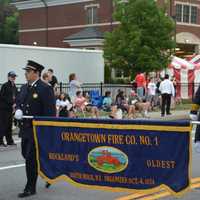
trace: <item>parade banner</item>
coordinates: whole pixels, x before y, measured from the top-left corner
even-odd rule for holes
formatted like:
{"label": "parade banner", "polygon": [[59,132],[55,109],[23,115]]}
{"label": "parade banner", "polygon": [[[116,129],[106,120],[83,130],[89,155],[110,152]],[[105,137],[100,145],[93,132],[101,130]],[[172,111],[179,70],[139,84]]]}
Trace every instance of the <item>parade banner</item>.
{"label": "parade banner", "polygon": [[145,191],[150,190],[155,191],[160,188],[166,189],[174,195],[179,196],[190,186],[190,170],[191,160],[190,155],[191,151],[190,136],[191,127],[189,121],[179,121],[175,122],[142,120],[108,120],[53,118],[35,118],[33,121],[35,142],[37,154],[38,170],[39,174],[48,182],[52,184],[59,180],[63,180],[81,186],[120,191],[134,190]]}

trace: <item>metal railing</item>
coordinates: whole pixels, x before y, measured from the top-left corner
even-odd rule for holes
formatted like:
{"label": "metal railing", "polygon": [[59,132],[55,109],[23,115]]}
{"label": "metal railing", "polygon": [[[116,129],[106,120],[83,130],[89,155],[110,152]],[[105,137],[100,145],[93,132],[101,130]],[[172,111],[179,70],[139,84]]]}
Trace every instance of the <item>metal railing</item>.
{"label": "metal railing", "polygon": [[[98,90],[102,97],[104,95],[106,91],[111,91],[112,97],[116,96],[117,92],[119,89],[123,91],[124,91],[125,95],[129,95],[131,88],[132,90],[132,85],[130,84],[105,84],[101,82],[102,83],[86,83],[81,85],[82,90],[86,92],[88,92],[92,90]],[[197,90],[200,84],[200,83],[177,83],[176,87],[176,91],[177,93],[181,91],[181,96],[184,96],[184,94],[190,98],[192,98]],[[58,89],[61,93],[62,92],[68,93],[69,89],[69,84],[60,82],[58,85]],[[16,85],[18,89],[24,84],[16,84]],[[0,84],[0,88],[1,86],[3,84]]]}
{"label": "metal railing", "polygon": [[[111,91],[112,96],[114,96],[116,95],[118,90],[120,89],[120,90],[124,91],[124,93],[128,95],[132,87],[132,85],[130,84],[103,84],[102,82],[100,83],[92,83],[82,84],[81,87],[83,91],[88,92],[92,90],[98,90],[101,96],[103,96],[104,95],[106,91]],[[59,88],[60,92],[63,92],[68,93],[69,89],[69,84],[64,83],[60,83]]]}

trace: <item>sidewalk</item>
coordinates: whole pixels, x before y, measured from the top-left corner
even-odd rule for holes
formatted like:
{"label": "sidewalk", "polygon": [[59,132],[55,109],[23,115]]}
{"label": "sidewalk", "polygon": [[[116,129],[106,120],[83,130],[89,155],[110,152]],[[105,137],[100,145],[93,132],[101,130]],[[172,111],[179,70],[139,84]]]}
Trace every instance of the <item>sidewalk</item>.
{"label": "sidewalk", "polygon": [[189,112],[191,111],[187,110],[171,110],[171,115],[166,115],[163,117],[161,117],[161,111],[151,112],[148,113],[150,117],[150,119],[163,120],[171,120],[169,121],[174,120],[189,119]]}
{"label": "sidewalk", "polygon": [[[189,110],[171,110],[171,115],[166,115],[163,117],[161,117],[161,113],[160,110],[158,111],[153,111],[148,113],[149,117],[150,118],[143,118],[139,115],[137,119],[142,119],[159,120],[163,120],[167,121],[178,120],[189,119]],[[18,127],[14,127],[13,131],[13,135],[14,135],[18,134],[19,130],[19,128]]]}

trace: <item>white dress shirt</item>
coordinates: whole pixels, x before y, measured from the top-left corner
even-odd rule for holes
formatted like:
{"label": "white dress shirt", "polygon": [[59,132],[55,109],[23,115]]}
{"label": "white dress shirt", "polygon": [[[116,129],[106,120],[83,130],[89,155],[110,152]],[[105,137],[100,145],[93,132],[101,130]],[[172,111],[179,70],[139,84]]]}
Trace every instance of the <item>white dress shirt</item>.
{"label": "white dress shirt", "polygon": [[162,95],[163,94],[167,94],[165,93],[170,94],[172,94],[170,95],[175,96],[175,91],[172,81],[168,80],[170,79],[167,79],[163,80],[160,84],[159,89]]}

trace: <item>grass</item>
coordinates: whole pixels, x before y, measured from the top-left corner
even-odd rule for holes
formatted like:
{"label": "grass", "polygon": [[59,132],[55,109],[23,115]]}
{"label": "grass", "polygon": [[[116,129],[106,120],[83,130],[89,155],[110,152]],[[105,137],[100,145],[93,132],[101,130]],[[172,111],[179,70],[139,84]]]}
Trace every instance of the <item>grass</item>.
{"label": "grass", "polygon": [[[177,103],[174,109],[172,105],[171,110],[190,110],[192,105],[192,102],[187,100],[188,101],[184,100],[180,103],[178,105]],[[111,113],[107,112],[106,112],[102,110],[100,110],[100,117],[107,116]],[[87,112],[85,112],[85,117],[91,117],[91,113]],[[84,114],[79,112],[77,113],[78,117],[79,117],[83,118],[84,116],[82,115]],[[151,112],[160,112],[160,108],[158,107],[153,111]]]}
{"label": "grass", "polygon": [[190,110],[192,105],[191,103],[185,103],[187,104],[181,103],[179,105],[178,103],[175,107],[175,110]]}

